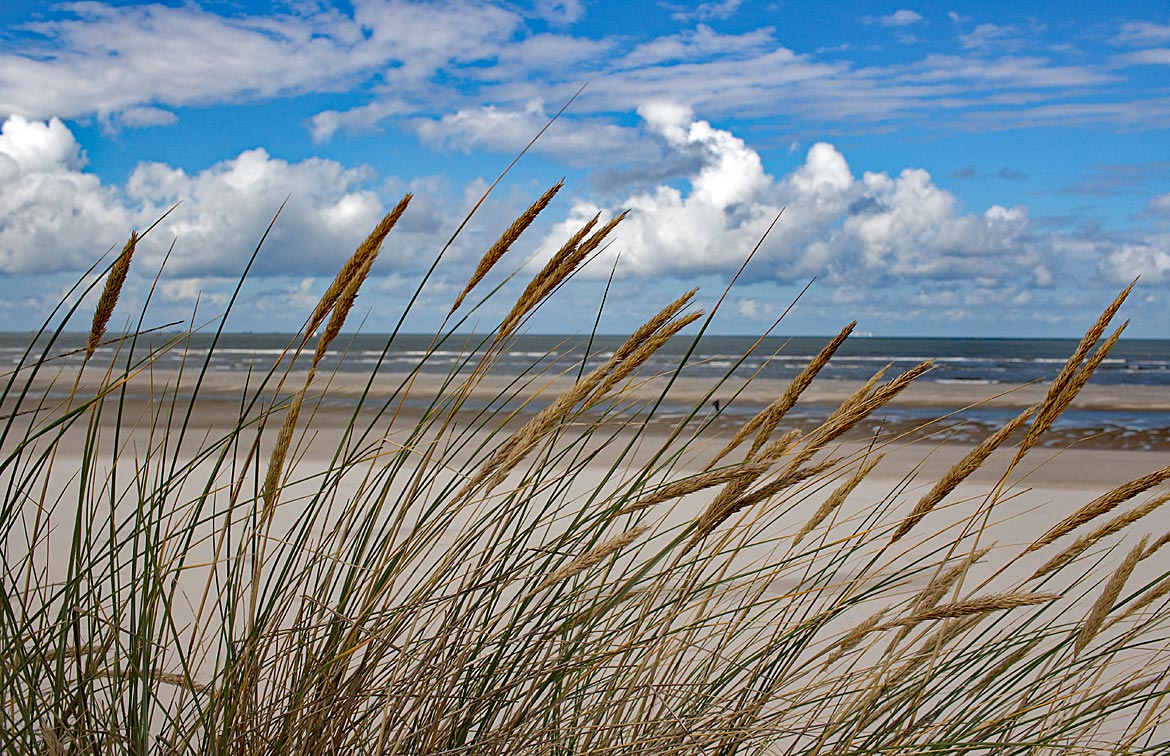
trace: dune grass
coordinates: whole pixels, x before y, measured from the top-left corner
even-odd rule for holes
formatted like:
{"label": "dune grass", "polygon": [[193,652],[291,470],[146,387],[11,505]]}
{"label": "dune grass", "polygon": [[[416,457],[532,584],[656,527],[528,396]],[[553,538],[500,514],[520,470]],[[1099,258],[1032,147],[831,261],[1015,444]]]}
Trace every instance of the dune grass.
{"label": "dune grass", "polygon": [[[497,328],[466,345],[466,358],[439,379],[422,373],[434,352],[467,342],[460,332],[484,303],[507,295],[508,287],[483,288],[508,250],[560,186],[544,195],[491,246],[415,371],[390,383],[373,369],[353,410],[322,406],[332,375],[321,358],[344,348],[343,325],[380,248],[409,204],[408,195],[355,252],[280,359],[248,376],[226,424],[201,425],[211,355],[163,377],[152,369],[163,350],[184,353],[190,333],[150,346],[136,335],[150,326],[149,296],[129,335],[105,334],[138,237],[133,236],[102,279],[79,282],[5,381],[0,426],[4,589],[0,597],[0,741],[10,754],[458,754],[1012,754],[1167,753],[1167,538],[1130,538],[1126,530],[1163,504],[1170,467],[1121,485],[1009,545],[988,542],[986,530],[1018,491],[1026,458],[1122,332],[1106,333],[1128,289],[1094,323],[1042,401],[987,438],[908,505],[894,492],[868,501],[866,483],[891,437],[860,446],[841,441],[931,367],[870,380],[812,431],[788,431],[784,417],[852,329],[831,340],[782,396],[730,436],[712,433],[704,399],[682,421],[657,421],[659,402],[634,399],[646,360],[672,338],[697,338],[710,321],[684,292],[596,366],[557,365],[572,385],[560,394],[542,369],[509,378],[484,402],[485,379],[529,317],[601,248],[618,221],[591,220],[532,278]],[[57,342],[80,318],[80,293],[103,284],[82,368],[60,368]],[[953,506],[974,470],[1000,465],[999,482]],[[576,327],[588,333],[598,313],[584,313]],[[1043,569],[1020,568],[1038,556]]]}

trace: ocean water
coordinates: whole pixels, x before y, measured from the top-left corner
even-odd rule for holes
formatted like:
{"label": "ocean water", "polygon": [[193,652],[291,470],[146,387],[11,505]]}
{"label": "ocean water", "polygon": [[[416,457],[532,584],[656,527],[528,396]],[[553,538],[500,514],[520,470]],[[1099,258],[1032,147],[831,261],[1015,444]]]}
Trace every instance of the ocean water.
{"label": "ocean water", "polygon": [[[894,375],[930,357],[938,366],[922,380],[990,387],[1052,381],[1078,343],[1070,339],[1001,339],[877,338],[855,337],[846,342],[819,376],[824,379],[865,380],[887,364]],[[828,341],[828,337],[771,337],[758,344],[751,337],[709,336],[695,344],[692,338],[675,338],[650,360],[645,370],[669,373],[686,357],[688,375],[714,378],[730,374],[784,380],[796,375]],[[455,335],[438,342],[433,335],[406,334],[392,339],[384,335],[339,336],[323,368],[350,372],[405,372],[423,362],[425,372],[443,374],[473,362],[484,345],[483,336]],[[1072,409],[1054,427],[1056,443],[1093,436],[1099,445],[1143,449],[1170,449],[1170,413],[1157,410],[1093,411]],[[570,370],[584,361],[589,368],[610,356],[625,341],[623,337],[526,335],[518,337],[493,368],[497,374],[518,374],[537,369]],[[1165,387],[1170,393],[1170,340],[1120,340],[1091,380],[1097,385]],[[291,334],[241,333],[222,335],[212,352],[212,368],[237,371],[267,369],[285,350],[293,338]],[[982,408],[965,411],[947,424],[962,440],[975,439],[1008,419],[1014,411]],[[180,348],[167,351],[154,364],[163,369],[203,363],[212,347],[212,335],[198,333]],[[63,365],[80,363],[86,335],[65,333],[52,345],[42,339],[33,350]],[[0,333],[0,374],[24,361],[33,337],[29,334]],[[938,416],[940,408],[889,408],[880,420],[890,427],[911,427]],[[138,357],[178,336],[154,333],[141,337],[135,348]],[[758,411],[758,407],[745,403],[722,407],[725,422],[740,422],[740,417]],[[101,363],[127,357],[127,343],[103,346],[95,358]],[[825,410],[799,406],[789,417],[790,422],[819,422]],[[660,406],[658,418],[687,414],[693,407]]]}
{"label": "ocean water", "polygon": [[[938,366],[923,380],[959,383],[1017,385],[1029,382],[1052,380],[1078,343],[1070,339],[1012,339],[874,338],[856,337],[847,341],[820,374],[825,379],[864,380],[889,363],[893,375],[931,357]],[[731,371],[744,376],[754,374],[771,379],[790,379],[829,341],[827,337],[769,337],[752,350],[755,338],[732,336],[705,336],[696,346],[691,338],[675,338],[646,365],[650,371],[671,371],[688,352],[688,375],[719,377]],[[413,368],[430,351],[424,370],[445,373],[471,359],[483,345],[481,336],[455,335],[436,345],[432,335],[406,334],[391,341],[387,335],[340,336],[331,352],[329,367],[349,372],[367,372],[380,365],[383,371],[398,372]],[[605,359],[624,341],[623,337],[526,335],[518,337],[494,369],[503,373],[517,373],[540,367],[577,365],[587,353],[589,366]],[[1170,386],[1170,340],[1121,340],[1094,375],[1093,382],[1100,385]],[[291,342],[291,334],[242,333],[222,335],[214,351],[212,367],[240,371],[270,365]],[[173,350],[155,363],[163,368],[203,361],[211,347],[212,335],[194,335],[185,350]],[[0,333],[0,366],[16,366],[30,345],[31,333]],[[65,364],[80,363],[85,334],[64,334],[47,350],[47,355]],[[170,337],[157,333],[139,338],[138,352],[161,345]],[[126,343],[99,348],[97,360],[111,359]],[[43,339],[36,349],[47,347]]]}

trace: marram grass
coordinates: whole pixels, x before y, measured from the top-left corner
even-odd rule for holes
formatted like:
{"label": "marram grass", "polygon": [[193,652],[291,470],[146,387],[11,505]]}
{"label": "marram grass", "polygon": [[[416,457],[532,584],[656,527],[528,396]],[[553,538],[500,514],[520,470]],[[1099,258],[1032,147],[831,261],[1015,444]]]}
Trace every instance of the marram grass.
{"label": "marram grass", "polygon": [[[900,376],[876,375],[811,432],[785,428],[784,417],[853,327],[846,327],[776,401],[727,439],[711,435],[703,401],[674,425],[654,418],[658,404],[633,398],[648,356],[704,316],[683,293],[593,370],[568,365],[566,391],[540,371],[490,384],[496,358],[532,314],[602,247],[617,221],[590,220],[527,285],[501,323],[444,376],[422,378],[422,369],[486,301],[508,290],[477,288],[560,187],[556,185],[501,234],[452,305],[448,328],[406,377],[371,374],[356,410],[330,410],[318,403],[334,376],[316,374],[381,246],[410,199],[404,199],[351,258],[280,360],[248,376],[225,423],[200,424],[207,397],[208,361],[162,376],[151,371],[160,348],[105,334],[137,236],[109,269],[83,366],[75,376],[57,367],[53,344],[81,315],[73,291],[5,382],[0,437],[4,540],[0,635],[0,741],[6,754],[1148,754],[1167,752],[1167,572],[1158,540],[1126,538],[1131,525],[1165,501],[1166,469],[1124,484],[1011,546],[983,542],[994,512],[1016,494],[1023,461],[1116,341],[1100,339],[1128,290],[1108,306],[1042,401],[965,456],[911,508],[892,495],[858,502],[889,438],[858,451],[840,440],[929,369],[928,362]],[[993,463],[1005,469],[969,510],[947,504],[971,473]],[[1039,571],[1011,569],[1031,550],[1047,561]],[[307,377],[289,367],[302,349],[313,355]],[[92,359],[102,339],[117,346],[107,365]],[[184,352],[183,334],[161,347]],[[1095,519],[1137,500],[1103,525]],[[135,330],[149,325],[149,297]]]}

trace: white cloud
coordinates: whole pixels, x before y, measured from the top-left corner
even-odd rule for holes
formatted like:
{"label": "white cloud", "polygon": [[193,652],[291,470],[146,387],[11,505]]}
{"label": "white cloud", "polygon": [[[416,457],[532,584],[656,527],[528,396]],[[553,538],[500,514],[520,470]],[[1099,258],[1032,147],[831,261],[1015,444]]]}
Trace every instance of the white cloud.
{"label": "white cloud", "polygon": [[[1016,113],[1041,100],[1060,98],[1063,105],[1099,108],[1096,121],[1124,123],[1159,124],[1160,110],[1129,88],[1097,86],[1120,81],[1104,64],[1060,65],[1044,58],[1002,58],[993,52],[1031,44],[1035,30],[984,23],[962,39],[970,53],[949,61],[940,55],[888,67],[860,66],[836,55],[830,60],[784,47],[771,27],[726,35],[700,23],[694,30],[656,36],[637,34],[592,38],[579,33],[535,33],[520,10],[537,15],[546,11],[568,24],[585,8],[581,1],[500,6],[482,2],[410,2],[406,0],[354,0],[352,12],[313,3],[295,3],[273,13],[222,15],[197,5],[75,3],[56,6],[35,29],[41,41],[23,33],[0,54],[0,116],[15,113],[31,118],[96,116],[114,128],[173,124],[175,108],[293,96],[309,92],[348,93],[348,102],[315,115],[307,123],[316,142],[326,141],[340,130],[369,130],[395,119],[398,126],[474,110],[489,102],[506,111],[521,111],[533,100],[561,104],[586,80],[591,84],[574,106],[575,117],[608,119],[657,98],[684,103],[711,117],[777,117],[833,123],[851,130],[928,115],[941,127],[947,118],[990,113],[1004,127],[1030,124]],[[737,10],[735,1],[686,6],[708,18]],[[921,15],[903,7],[880,22],[904,26]],[[1131,39],[1154,40],[1161,26],[1149,25],[1123,32]],[[1152,62],[1160,54],[1152,49],[1131,62]],[[1007,94],[1004,88],[1044,90]]]}
{"label": "white cloud", "polygon": [[761,317],[764,311],[764,307],[758,299],[750,298],[741,298],[736,301],[736,306],[738,314],[743,317],[751,319],[756,319]]}
{"label": "white cloud", "polygon": [[692,64],[703,59],[726,56],[741,58],[764,54],[777,48],[771,27],[767,27],[740,34],[722,34],[703,24],[699,24],[695,30],[672,35],[658,37],[648,42],[641,43],[625,54],[617,62],[616,69],[624,71],[667,63],[687,62]]}
{"label": "white cloud", "polygon": [[[363,186],[373,177],[364,169],[348,169],[333,161],[314,159],[291,163],[271,157],[265,150],[252,150],[193,175],[161,163],[140,163],[122,189],[102,184],[97,176],[84,171],[84,157],[70,130],[57,119],[39,123],[11,115],[0,130],[0,273],[21,273],[84,270],[103,250],[123,242],[132,228],[145,228],[175,204],[179,205],[154,233],[168,240],[177,235],[178,244],[169,264],[170,275],[237,275],[283,200],[289,201],[260,258],[256,273],[278,275],[333,272],[385,211],[378,197]],[[157,265],[167,244],[157,244],[141,255]]]}
{"label": "white cloud", "polygon": [[878,24],[889,27],[906,27],[923,21],[923,17],[919,14],[911,10],[905,9],[899,9],[893,13],[885,16],[877,17],[866,17],[865,23],[872,24]]}
{"label": "white cloud", "polygon": [[1116,76],[1090,67],[1082,66],[1058,66],[1043,58],[1010,56],[985,60],[945,55],[930,55],[919,63],[911,65],[898,75],[897,80],[904,83],[935,83],[942,85],[964,80],[975,86],[995,91],[1006,89],[1044,89],[1103,84],[1119,81]]}
{"label": "white cloud", "polygon": [[974,30],[968,34],[960,35],[959,39],[962,46],[966,49],[985,50],[994,47],[1019,48],[1025,44],[1019,29],[1010,25],[999,25],[992,23],[984,23],[976,26]]}
{"label": "white cloud", "polygon": [[172,125],[178,122],[178,117],[172,112],[158,107],[132,107],[121,112],[118,119],[121,124],[132,128],[139,127],[164,126]]}
{"label": "white cloud", "polygon": [[0,273],[41,273],[64,269],[83,270],[109,247],[123,242],[130,231],[129,214],[113,190],[102,185],[95,175],[80,172],[85,161],[80,147],[67,127],[57,119],[44,123],[11,116],[0,129]]}
{"label": "white cloud", "polygon": [[207,275],[241,269],[242,263],[286,196],[288,200],[259,260],[257,273],[295,275],[330,273],[377,221],[383,210],[381,201],[372,191],[361,187],[373,176],[364,169],[347,169],[333,161],[312,158],[296,164],[272,158],[264,149],[253,149],[191,176],[179,169],[156,163],[139,164],[126,184],[126,196],[139,207],[138,216],[143,219],[162,214],[170,205],[180,205],[167,220],[164,231],[181,239],[177,255],[171,258],[175,275]]}
{"label": "white cloud", "polygon": [[1140,275],[1143,282],[1157,284],[1170,282],[1170,235],[1159,235],[1139,242],[1122,244],[1118,249],[1111,252],[1103,259],[1101,267],[1104,273],[1115,282],[1125,284]]}
{"label": "white cloud", "polygon": [[6,120],[0,128],[0,152],[16,163],[17,168],[27,173],[51,172],[63,169],[79,169],[87,162],[79,145],[72,134],[60,119],[54,118],[45,123],[26,120],[18,115]]}
{"label": "white cloud", "polygon": [[1147,204],[1145,210],[1147,214],[1162,216],[1170,218],[1170,193],[1158,195],[1150,199]]}
{"label": "white cloud", "polygon": [[[607,215],[627,206],[632,213],[617,231],[608,259],[620,252],[619,271],[624,274],[688,277],[737,267],[783,208],[779,222],[748,270],[751,277],[790,281],[817,275],[833,286],[921,281],[956,290],[1001,287],[1013,294],[1022,288],[1051,282],[1043,257],[1032,240],[1025,210],[994,205],[982,213],[965,213],[954,196],[934,184],[927,171],[906,168],[898,176],[869,172],[856,179],[843,155],[829,143],[812,145],[802,165],[778,180],[765,172],[757,153],[732,134],[695,117],[686,107],[661,103],[640,108],[647,129],[658,136],[669,150],[701,154],[701,167],[690,176],[687,191],[666,183],[630,196],[611,210],[583,200],[575,204],[568,219],[554,227],[544,245],[547,254],[582,222],[601,209]],[[608,260],[597,266],[596,271],[609,270]]]}
{"label": "white cloud", "polygon": [[1113,60],[1115,64],[1124,65],[1170,65],[1170,48],[1153,48],[1115,56]]}
{"label": "white cloud", "polygon": [[684,5],[664,4],[671,12],[671,18],[680,21],[721,19],[734,15],[738,10],[743,0],[719,0],[715,2],[701,2],[690,6]]}
{"label": "white cloud", "polygon": [[[437,119],[419,119],[415,124],[415,131],[424,142],[437,146],[469,152],[481,149],[513,154],[524,148],[549,121],[552,116],[540,102],[530,102],[522,110],[491,106],[461,109]],[[593,167],[612,159],[626,161],[659,157],[655,147],[642,138],[637,130],[595,120],[570,119],[562,115],[562,120],[553,123],[532,148],[536,152],[554,155],[570,165],[581,167]]]}
{"label": "white cloud", "polygon": [[1164,25],[1147,22],[1129,22],[1122,25],[1121,29],[1112,41],[1117,44],[1131,44],[1136,45],[1155,44],[1170,42],[1170,24]]}
{"label": "white cloud", "polygon": [[585,4],[583,0],[539,0],[533,5],[537,16],[552,23],[562,25],[574,23],[582,18],[585,12]]}
{"label": "white cloud", "polygon": [[516,14],[484,4],[445,4],[356,0],[352,17],[330,9],[259,15],[222,16],[191,4],[173,7],[156,4],[137,4],[121,7],[91,1],[60,6],[58,19],[34,27],[47,43],[33,50],[0,54],[0,115],[17,113],[31,118],[116,114],[136,107],[173,106],[269,97],[312,91],[334,91],[352,86],[359,78],[381,70],[388,86],[404,92],[422,86],[435,70],[452,62],[468,62],[493,58],[521,22]]}

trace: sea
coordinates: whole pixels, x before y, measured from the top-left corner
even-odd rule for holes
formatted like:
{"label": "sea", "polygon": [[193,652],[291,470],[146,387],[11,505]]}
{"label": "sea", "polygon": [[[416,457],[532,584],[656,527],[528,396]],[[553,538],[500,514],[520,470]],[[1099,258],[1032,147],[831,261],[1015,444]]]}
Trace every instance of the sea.
{"label": "sea", "polygon": [[[937,366],[921,380],[978,387],[1012,386],[1051,381],[1075,349],[1076,339],[854,337],[845,342],[820,374],[820,379],[862,381],[887,364],[891,376],[931,358]],[[776,336],[763,339],[737,336],[705,336],[700,340],[676,337],[651,358],[643,370],[652,373],[672,373],[685,358],[688,376],[716,378],[727,375],[783,380],[793,378],[828,341],[830,337]],[[346,372],[407,372],[422,363],[424,372],[444,374],[471,363],[487,343],[481,334],[452,334],[441,340],[431,334],[343,335],[337,339],[322,369]],[[201,363],[210,352],[212,369],[238,371],[267,368],[286,351],[294,336],[282,333],[167,334],[158,332],[139,336],[134,353],[142,355],[180,337],[184,348],[167,350],[154,364],[161,369]],[[537,369],[571,370],[584,363],[586,369],[606,359],[625,341],[624,336],[519,335],[492,368],[496,374],[517,375]],[[1109,447],[1170,449],[1170,412],[1150,410],[1076,410],[1068,410],[1055,428],[1058,438],[1092,435]],[[1091,380],[1096,385],[1164,387],[1170,396],[1170,340],[1126,339],[1117,343]],[[87,334],[63,332],[53,341],[26,333],[0,333],[0,375],[37,354],[63,366],[81,363]],[[955,422],[973,437],[1007,419],[1015,411],[988,408],[967,410]],[[892,409],[883,422],[912,423],[938,415],[938,408]],[[127,357],[127,341],[102,345],[94,358],[103,363]],[[759,409],[742,403],[721,409],[729,422]],[[820,409],[799,409],[794,419],[816,422]],[[692,408],[662,406],[659,413],[686,413]]]}

